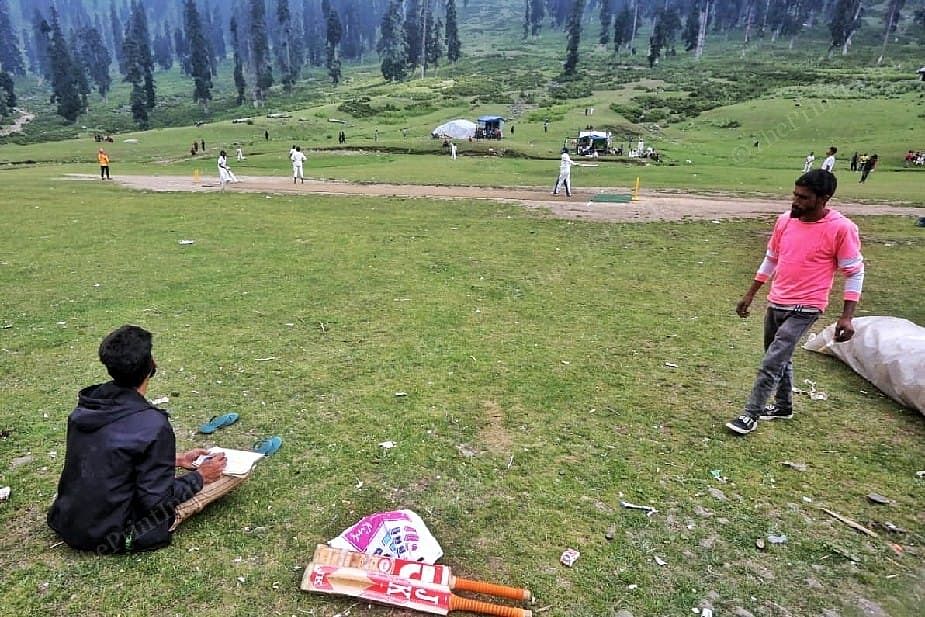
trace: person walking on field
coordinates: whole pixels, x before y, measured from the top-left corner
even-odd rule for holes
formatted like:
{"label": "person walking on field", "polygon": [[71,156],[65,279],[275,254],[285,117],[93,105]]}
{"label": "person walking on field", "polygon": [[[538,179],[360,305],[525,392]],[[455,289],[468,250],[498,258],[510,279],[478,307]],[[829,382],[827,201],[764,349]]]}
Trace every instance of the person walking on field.
{"label": "person walking on field", "polygon": [[457,147],[455,143],[456,142],[451,142],[450,145],[451,154],[452,160],[457,160]]}
{"label": "person walking on field", "polygon": [[244,160],[245,159],[242,148],[239,144],[236,148],[236,160],[240,162]]}
{"label": "person walking on field", "polygon": [[[852,319],[861,295],[864,277],[864,265],[857,226],[850,219],[825,206],[836,190],[837,180],[831,172],[821,169],[808,172],[795,181],[790,212],[782,214],[777,220],[767,247],[766,255],[751,286],[736,306],[736,314],[745,319],[755,294],[767,280],[772,280],[764,322],[764,356],[742,414],[725,425],[733,433],[744,435],[756,430],[759,420],[791,419],[794,414],[792,396],[793,375],[792,356],[800,339],[826,309],[836,270],[840,270],[845,277],[842,311],[835,326],[835,342],[849,341],[854,335]],[[773,395],[773,404],[767,403]]]}
{"label": "person walking on field", "polygon": [[803,169],[803,173],[809,172],[812,168],[813,164],[815,160],[814,152],[810,152],[808,156],[805,159]]}
{"label": "person walking on field", "polygon": [[879,158],[877,154],[872,154],[865,162],[861,169],[862,173],[860,178],[859,183],[864,183],[868,177],[870,173],[874,170],[877,164]]}
{"label": "person walking on field", "polygon": [[566,195],[570,197],[571,195],[570,168],[575,164],[570,157],[567,148],[563,148],[561,152],[559,173],[552,194],[554,195],[558,195],[560,186],[564,185]]}
{"label": "person walking on field", "polygon": [[832,146],[827,150],[826,155],[827,155],[822,164],[821,169],[829,172],[834,173],[834,169],[836,160],[835,155],[837,152],[837,148],[834,146]]}
{"label": "person walking on field", "polygon": [[293,176],[293,183],[296,183],[297,178],[304,184],[303,166],[304,162],[307,158],[304,153],[301,152],[300,146],[295,146],[290,158],[292,162]]}
{"label": "person walking on field", "polygon": [[110,180],[110,159],[108,155],[101,147],[98,151],[98,161],[100,168],[100,172],[101,180]]}

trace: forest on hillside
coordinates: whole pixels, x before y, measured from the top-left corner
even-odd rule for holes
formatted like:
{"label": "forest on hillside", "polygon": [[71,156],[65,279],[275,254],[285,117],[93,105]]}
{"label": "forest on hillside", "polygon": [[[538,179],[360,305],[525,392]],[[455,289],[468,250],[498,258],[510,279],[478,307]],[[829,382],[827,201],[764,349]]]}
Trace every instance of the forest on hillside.
{"label": "forest on hillside", "polygon": [[384,80],[403,81],[444,63],[456,63],[466,52],[467,34],[492,15],[518,16],[505,22],[512,36],[528,39],[559,31],[565,34],[561,73],[566,77],[580,70],[580,45],[595,44],[612,51],[616,60],[621,54],[639,55],[652,67],[665,57],[686,54],[699,59],[711,38],[735,32],[745,46],[754,39],[784,40],[798,47],[801,35],[825,36],[829,43],[829,54],[849,54],[855,33],[876,24],[883,42],[878,61],[882,61],[889,44],[906,38],[925,43],[925,0],[630,0],[229,0],[0,0],[0,122],[14,114],[17,78],[36,78],[45,87],[58,115],[72,123],[88,108],[88,98],[94,92],[105,99],[116,79],[131,85],[131,115],[138,127],[145,128],[157,97],[156,73],[178,67],[191,81],[191,97],[205,110],[213,97],[214,79],[221,70],[232,70],[237,105],[264,106],[275,85],[288,94],[310,68],[322,69],[333,84],[339,83],[345,70],[362,63],[378,62]]}

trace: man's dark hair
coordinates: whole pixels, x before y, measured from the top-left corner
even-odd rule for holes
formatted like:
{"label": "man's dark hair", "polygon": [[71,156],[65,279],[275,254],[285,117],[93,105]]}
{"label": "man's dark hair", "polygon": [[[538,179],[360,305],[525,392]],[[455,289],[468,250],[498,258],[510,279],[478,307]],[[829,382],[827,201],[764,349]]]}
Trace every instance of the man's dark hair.
{"label": "man's dark hair", "polygon": [[837,153],[838,151],[837,147],[833,146],[830,146],[830,150],[833,155]]}
{"label": "man's dark hair", "polygon": [[117,385],[128,388],[137,388],[151,375],[154,365],[152,354],[152,334],[139,326],[125,325],[112,332],[104,338],[99,348],[99,359],[106,367],[109,374]]}
{"label": "man's dark hair", "polygon": [[837,180],[834,174],[827,170],[819,169],[814,169],[802,175],[796,180],[795,185],[807,188],[811,191],[818,197],[824,197],[829,198],[833,196],[837,187]]}

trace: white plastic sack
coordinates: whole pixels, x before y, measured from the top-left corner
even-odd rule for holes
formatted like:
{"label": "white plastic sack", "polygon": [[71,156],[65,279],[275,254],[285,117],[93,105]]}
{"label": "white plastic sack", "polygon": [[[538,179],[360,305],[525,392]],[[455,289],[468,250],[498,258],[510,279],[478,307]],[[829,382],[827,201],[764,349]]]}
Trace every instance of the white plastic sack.
{"label": "white plastic sack", "polygon": [[407,560],[424,562],[433,565],[443,554],[442,548],[418,515],[412,511],[406,509],[368,515],[327,543],[333,548],[350,550],[378,556],[395,557]]}
{"label": "white plastic sack", "polygon": [[908,320],[885,316],[872,316],[852,319],[856,334],[850,341],[839,343],[834,342],[835,324],[828,326],[818,335],[809,339],[804,345],[805,349],[835,356],[845,362],[855,371],[897,402],[915,409],[925,414],[925,329]]}
{"label": "white plastic sack", "polygon": [[457,119],[448,122],[435,128],[432,132],[432,136],[436,138],[447,137],[455,139],[467,139],[475,136],[477,125],[470,121],[463,119]]}

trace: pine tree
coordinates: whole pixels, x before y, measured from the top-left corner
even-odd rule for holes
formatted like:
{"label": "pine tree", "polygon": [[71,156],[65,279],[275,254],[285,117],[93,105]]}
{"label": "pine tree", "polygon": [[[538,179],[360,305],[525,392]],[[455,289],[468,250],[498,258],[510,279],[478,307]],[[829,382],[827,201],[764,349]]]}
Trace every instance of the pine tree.
{"label": "pine tree", "polygon": [[255,103],[259,105],[265,101],[267,92],[273,84],[272,68],[270,64],[265,9],[263,0],[250,0],[250,21],[251,55],[254,72],[254,95]]}
{"label": "pine tree", "polygon": [[233,57],[234,66],[233,73],[234,82],[237,94],[236,99],[236,103],[238,106],[242,105],[245,99],[246,82],[245,82],[242,57],[240,52],[241,46],[238,29],[238,25],[236,17],[232,15],[229,27],[232,39]]}
{"label": "pine tree", "polygon": [[[144,97],[144,104],[147,109],[153,109],[156,102],[156,95],[155,84],[153,76],[154,68],[153,56],[151,52],[151,45],[144,5],[140,0],[132,0],[130,17],[123,41],[123,45],[125,49],[126,78],[131,70],[137,70],[140,74]],[[129,67],[130,63],[136,63],[136,67]],[[126,79],[134,85],[136,81]],[[131,56],[127,51],[130,48],[132,52]]]}
{"label": "pine tree", "polygon": [[421,10],[422,12],[421,0],[408,0],[405,12],[404,31],[408,53],[408,62],[412,67],[417,65],[421,61],[422,55],[421,20]]}
{"label": "pine tree", "polygon": [[82,52],[80,44],[81,37],[77,30],[72,30],[68,44],[74,70],[74,78],[78,94],[80,98],[82,109],[88,109],[88,99],[90,92],[90,80],[88,76],[88,63]]}
{"label": "pine tree", "polygon": [[25,66],[22,53],[18,45],[18,40],[11,23],[6,4],[6,0],[0,0],[0,64],[5,72],[17,75],[25,75]]}
{"label": "pine tree", "polygon": [[326,66],[333,84],[339,84],[341,73],[341,63],[338,57],[338,50],[343,32],[340,20],[337,11],[331,7],[327,0],[323,0],[323,4],[326,17],[325,21],[326,25]]}
{"label": "pine tree", "polygon": [[85,108],[81,101],[78,89],[78,68],[75,64],[61,30],[56,9],[52,5],[51,41],[49,51],[49,56],[53,94],[50,102],[57,104],[57,114],[73,123]]}
{"label": "pine tree", "polygon": [[172,38],[169,23],[165,20],[162,26],[162,32],[155,37],[153,44],[153,50],[155,62],[164,70],[171,70],[174,60]]}
{"label": "pine tree", "polygon": [[109,50],[104,43],[101,32],[95,27],[88,27],[81,31],[80,42],[81,54],[89,75],[95,84],[97,91],[101,97],[105,98],[111,86],[110,66],[113,61]]}
{"label": "pine tree", "polygon": [[689,12],[686,18],[684,28],[682,35],[682,41],[685,46],[685,51],[693,51],[697,45],[697,39],[699,28],[700,10],[696,1],[691,3]]}
{"label": "pine tree", "polygon": [[173,42],[174,51],[182,72],[187,75],[192,74],[189,43],[184,34],[182,28],[178,26],[174,29]]}
{"label": "pine tree", "polygon": [[124,53],[124,30],[116,10],[114,0],[110,4],[110,10],[109,14],[114,54],[119,66],[120,73],[124,76],[126,72]]}
{"label": "pine tree", "polygon": [[523,24],[522,29],[522,39],[525,40],[528,38],[530,31],[530,24],[531,0],[524,0]]}
{"label": "pine tree", "polygon": [[186,0],[184,7],[184,23],[186,39],[189,43],[191,75],[194,80],[193,100],[206,109],[212,97],[211,92],[213,85],[211,79],[212,74],[209,45],[204,33],[202,24],[195,0]]}
{"label": "pine tree", "polygon": [[536,36],[538,35],[541,29],[543,20],[545,16],[545,5],[543,0],[530,0],[531,2],[530,14],[531,26],[531,35]]}
{"label": "pine tree", "polygon": [[863,9],[863,0],[838,0],[833,9],[832,20],[830,26],[831,39],[830,56],[835,47],[842,47],[842,55],[847,55],[853,34],[861,25],[860,19]]}
{"label": "pine tree", "polygon": [[599,38],[599,44],[605,46],[609,44],[613,19],[612,0],[600,0],[601,5],[599,14],[601,27]]}
{"label": "pine tree", "polygon": [[13,76],[7,72],[0,69],[0,119],[10,116],[15,108],[17,99],[15,93]]}
{"label": "pine tree", "polygon": [[427,39],[425,47],[425,57],[428,65],[436,67],[444,53],[444,48],[442,38],[442,32],[445,26],[440,19],[435,17],[431,14],[429,17],[429,22]]}
{"label": "pine tree", "polygon": [[571,13],[569,17],[567,29],[567,48],[566,59],[564,65],[564,71],[565,75],[575,75],[577,71],[577,66],[579,59],[578,48],[580,43],[581,33],[581,20],[584,10],[585,0],[574,0]]}
{"label": "pine tree", "polygon": [[458,33],[458,28],[456,0],[447,0],[446,9],[445,40],[447,48],[447,58],[449,62],[455,63],[459,60],[461,53],[461,45]]}
{"label": "pine tree", "polygon": [[383,14],[380,30],[380,38],[377,48],[381,58],[381,71],[384,78],[388,81],[402,81],[407,75],[408,60],[407,55],[407,48],[402,21],[402,0],[391,0],[389,7]]}
{"label": "pine tree", "polygon": [[50,59],[51,37],[52,28],[39,10],[35,9],[33,14],[32,23],[32,31],[36,54],[38,73],[46,80],[51,81],[52,77],[52,72]]}
{"label": "pine tree", "polygon": [[622,47],[630,42],[632,37],[633,18],[633,14],[628,3],[624,3],[622,9],[615,15],[613,25],[613,31],[614,51],[618,53]]}
{"label": "pine tree", "polygon": [[277,22],[279,30],[279,37],[275,46],[276,64],[284,90],[288,93],[292,91],[295,79],[292,68],[292,36],[291,17],[289,9],[289,0],[277,0]]}

